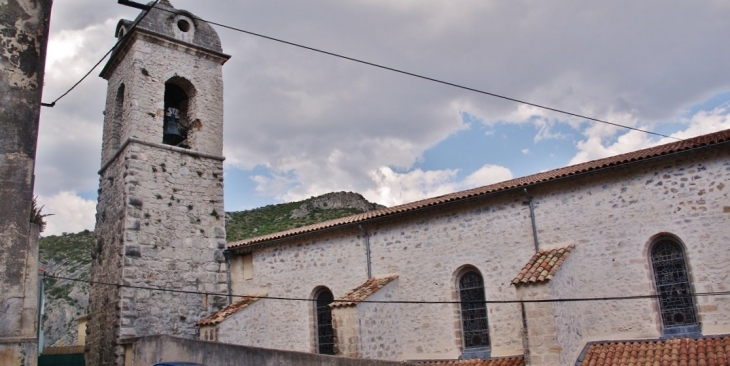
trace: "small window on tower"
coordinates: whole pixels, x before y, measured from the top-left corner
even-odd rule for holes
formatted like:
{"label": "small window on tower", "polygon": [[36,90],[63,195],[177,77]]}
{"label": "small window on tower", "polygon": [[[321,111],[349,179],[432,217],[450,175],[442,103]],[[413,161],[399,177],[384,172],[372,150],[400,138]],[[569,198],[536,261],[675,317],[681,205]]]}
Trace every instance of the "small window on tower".
{"label": "small window on tower", "polygon": [[190,29],[190,24],[187,20],[183,19],[181,19],[177,21],[177,25],[180,31],[184,32],[188,32]]}
{"label": "small window on tower", "polygon": [[193,43],[195,39],[195,23],[192,18],[183,14],[177,14],[172,20],[170,26],[174,37],[179,40],[190,43]]}

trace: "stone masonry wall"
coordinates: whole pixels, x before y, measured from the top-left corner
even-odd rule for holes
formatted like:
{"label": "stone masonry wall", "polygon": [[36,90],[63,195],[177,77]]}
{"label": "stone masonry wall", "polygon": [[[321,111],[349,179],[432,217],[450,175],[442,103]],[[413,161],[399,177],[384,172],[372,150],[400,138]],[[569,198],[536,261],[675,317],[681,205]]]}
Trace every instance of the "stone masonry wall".
{"label": "stone masonry wall", "polygon": [[[666,157],[561,181],[529,187],[529,192],[535,199],[537,226],[541,249],[576,245],[565,266],[550,284],[549,296],[562,298],[649,295],[654,293],[653,276],[648,256],[649,246],[658,235],[671,234],[685,244],[689,270],[695,291],[726,291],[725,268],[730,259],[730,252],[725,245],[730,239],[730,186],[730,150],[722,146]],[[372,267],[374,276],[395,273],[399,275],[398,300],[456,300],[456,273],[466,265],[475,266],[484,275],[486,300],[517,300],[516,288],[509,283],[534,253],[529,211],[523,192],[512,192],[363,225],[371,234]],[[336,297],[361,283],[364,261],[363,235],[353,228],[283,241],[254,250],[254,277],[243,285],[252,289],[265,288],[271,296],[309,297],[313,288],[319,285],[330,287]],[[552,314],[539,321],[552,321],[560,347],[560,364],[573,364],[586,342],[596,340],[659,337],[661,325],[656,302],[649,300],[554,304]],[[450,304],[401,304],[398,328],[402,330],[397,342],[402,351],[400,359],[453,359],[461,354],[460,325],[457,306]],[[520,309],[517,304],[488,304],[492,357],[522,354]],[[272,309],[272,327],[288,326],[288,334],[277,341],[277,348],[308,350],[306,332],[312,324],[305,321],[307,309],[300,304],[282,302]],[[706,334],[730,333],[730,304],[725,297],[703,296],[697,299],[702,331]]]}
{"label": "stone masonry wall", "polygon": [[270,307],[277,301],[275,300],[260,299],[248,306],[245,310],[232,315],[224,322],[218,325],[217,333],[219,342],[231,344],[249,345],[253,347],[270,348],[270,340],[275,337],[288,332],[287,328],[275,328],[270,325],[272,324],[271,317],[276,315],[270,311]]}
{"label": "stone masonry wall", "polygon": [[332,309],[332,324],[334,332],[336,347],[336,351],[337,355],[356,358],[362,357],[360,348],[361,340],[360,336],[361,332],[360,322],[358,316],[358,310],[353,306],[349,306]]}
{"label": "stone masonry wall", "polygon": [[[359,323],[360,357],[372,359],[387,360],[398,360],[402,352],[402,344],[398,340],[402,333],[400,326],[400,320],[402,316],[399,305],[395,304],[371,303],[361,303],[356,305],[357,315],[356,319]],[[370,296],[365,300],[374,301],[393,301],[398,299],[398,278],[385,286]]]}
{"label": "stone masonry wall", "polygon": [[33,195],[34,173],[39,119],[43,86],[45,60],[52,1],[17,0],[13,1],[0,1],[0,131],[0,234],[0,323],[0,365],[36,366],[38,342],[36,331],[38,307],[37,303],[38,229],[33,228],[29,220]]}
{"label": "stone masonry wall", "polygon": [[[533,252],[529,214],[520,194],[509,195],[496,204],[470,203],[456,209],[412,215],[406,223],[398,220],[367,229],[371,234],[373,276],[398,273],[398,300],[453,301],[457,299],[455,292],[456,274],[464,265],[474,265],[484,276],[489,300],[515,299],[514,290],[509,283]],[[266,292],[271,296],[311,298],[316,287],[327,286],[337,299],[366,280],[367,268],[364,237],[357,228],[321,234],[317,237],[307,237],[261,248],[253,252],[254,276],[249,280],[233,279],[235,288],[247,293]],[[390,355],[399,359],[458,358],[462,341],[456,337],[460,326],[458,308],[455,304],[397,304],[399,315],[390,326],[403,331],[391,345]],[[314,341],[309,330],[314,328],[313,318],[308,316],[310,304],[299,302],[276,301],[267,308],[272,314],[270,326],[274,330],[284,328],[288,331],[272,340],[264,347],[312,351]],[[493,355],[513,355],[522,353],[520,330],[521,322],[519,308],[513,304],[490,305],[490,330],[493,336]],[[509,224],[502,227],[492,224],[497,219],[505,219]],[[487,237],[501,237],[488,245],[482,244]],[[237,335],[247,330],[238,329]]]}
{"label": "stone masonry wall", "polygon": [[[241,294],[266,293],[270,296],[306,299],[313,299],[315,290],[321,287],[327,287],[337,299],[367,280],[367,264],[364,238],[356,236],[359,231],[354,229],[320,236],[318,241],[309,240],[262,248],[253,254],[253,279],[234,282],[233,287]],[[266,304],[266,311],[270,312],[269,331],[256,338],[258,347],[309,352],[315,351],[314,310],[314,303],[306,301],[269,300]],[[237,341],[247,339],[244,335],[248,330],[244,328],[239,328],[228,338],[236,340],[235,344],[254,345]],[[251,310],[245,309],[241,313],[248,314]],[[223,339],[222,330],[219,339]]]}
{"label": "stone masonry wall", "polygon": [[[225,261],[222,252],[225,242],[225,231],[223,225],[222,161],[136,144],[130,147],[125,163],[133,178],[127,181],[130,196],[125,225],[124,283],[138,285],[199,292],[225,293],[226,285]],[[122,288],[122,314],[120,336],[124,338],[157,334],[173,334],[188,337],[196,336],[195,324],[204,316],[226,304],[226,297],[195,294],[183,294],[140,289]]]}
{"label": "stone masonry wall", "polygon": [[[135,176],[125,176],[125,163],[123,159],[118,159],[101,175],[97,208],[95,235],[95,245],[92,249],[92,281],[113,284],[121,284],[121,280],[124,251],[126,208],[129,203],[129,193],[125,186],[125,181]],[[91,365],[106,365],[119,364],[123,355],[123,348],[117,344],[120,324],[120,316],[119,312],[120,300],[119,288],[112,286],[97,286],[91,285],[89,292],[89,310],[87,328],[86,358]]]}
{"label": "stone masonry wall", "polygon": [[[225,60],[149,35],[133,35],[139,39],[130,48],[109,79],[104,125],[102,163],[108,162],[116,151],[111,148],[115,116],[121,116],[121,126],[118,135],[121,143],[131,137],[142,139],[146,141],[161,143],[163,135],[164,101],[165,83],[174,78],[187,80],[194,87],[194,91],[186,90],[190,99],[187,123],[199,120],[200,124],[190,132],[191,150],[218,156],[222,156],[223,112],[223,86],[221,66]],[[124,106],[120,113],[116,111],[117,92],[123,83],[125,87]]]}
{"label": "stone masonry wall", "polygon": [[[457,276],[466,265],[476,268],[484,278],[486,301],[515,300],[515,288],[509,284],[534,252],[528,206],[523,203],[525,195],[510,193],[497,196],[493,200],[467,202],[459,206],[410,215],[407,219],[394,220],[369,227],[373,260],[373,273],[395,273],[399,275],[399,300],[422,301],[458,301]],[[400,329],[406,329],[399,338],[403,351],[401,359],[453,359],[460,356],[462,349],[460,312],[458,304],[401,304]],[[522,353],[521,328],[521,317],[519,309],[515,304],[488,304],[491,351],[492,356],[508,356]]]}
{"label": "stone masonry wall", "polygon": [[[529,354],[526,358],[526,365],[530,366],[535,365],[559,365],[559,358],[561,351],[558,341],[558,336],[556,326],[556,321],[553,307],[560,304],[554,303],[534,303],[526,302],[524,305],[527,328],[526,337],[526,346],[529,347]],[[548,284],[540,283],[541,284],[522,285],[517,289],[517,293],[520,300],[537,300],[550,298],[550,288]]]}
{"label": "stone masonry wall", "polygon": [[[725,287],[721,267],[730,257],[729,250],[721,245],[730,239],[728,228],[730,202],[725,184],[730,175],[730,165],[725,151],[714,148],[673,161],[665,159],[629,168],[630,174],[604,174],[592,184],[587,178],[579,179],[565,189],[570,193],[559,195],[554,192],[543,197],[536,188],[532,193],[539,198],[536,208],[539,233],[543,245],[562,246],[573,243],[577,246],[557,275],[549,284],[551,298],[623,296],[655,294],[654,281],[649,255],[650,246],[656,238],[670,236],[680,241],[684,246],[693,287],[696,292],[710,292]],[[588,341],[656,338],[660,336],[662,325],[657,301],[652,299],[553,303],[553,311],[560,352],[559,364],[573,364]],[[697,296],[696,300],[703,334],[720,334],[729,332],[727,296]],[[574,217],[558,222],[556,215],[570,207]],[[587,208],[591,205],[603,208],[592,211]]]}

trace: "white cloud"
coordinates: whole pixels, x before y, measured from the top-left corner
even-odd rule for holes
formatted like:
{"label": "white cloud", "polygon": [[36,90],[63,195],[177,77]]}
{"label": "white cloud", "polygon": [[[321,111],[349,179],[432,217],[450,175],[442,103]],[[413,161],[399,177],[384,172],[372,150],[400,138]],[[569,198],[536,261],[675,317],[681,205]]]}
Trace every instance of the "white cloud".
{"label": "white cloud", "polygon": [[[663,138],[658,140],[645,133],[633,130],[622,134],[611,144],[604,141],[618,133],[618,128],[598,126],[586,130],[586,139],[576,143],[579,152],[571,159],[570,164],[574,164],[616,155],[671,142],[675,142],[677,138],[684,139],[730,128],[730,103],[726,103],[710,111],[699,111],[691,117],[687,128],[670,135],[675,138]],[[649,130],[648,126],[638,126],[642,129]]]}
{"label": "white cloud", "polygon": [[69,191],[62,191],[52,196],[38,196],[38,205],[43,207],[42,213],[53,215],[46,217],[47,225],[43,235],[59,235],[65,232],[76,232],[86,230],[94,230],[96,206],[96,202],[91,200],[86,200]]}
{"label": "white cloud", "polygon": [[525,155],[529,155],[530,151],[528,148],[525,148],[520,151]]}
{"label": "white cloud", "polygon": [[446,194],[453,192],[457,189],[457,185],[454,180],[458,171],[452,170],[426,171],[418,169],[405,173],[400,173],[394,172],[390,167],[382,167],[371,173],[371,177],[377,188],[368,190],[362,194],[369,200],[388,206],[392,206],[435,196]]}
{"label": "white cloud", "polygon": [[[665,7],[661,1],[585,4],[563,0],[545,3],[522,0],[503,2],[464,0],[458,6],[438,0],[380,0],[283,2],[279,1],[231,2],[214,8],[199,0],[174,0],[174,5],[205,18],[280,38],[492,92],[633,126],[653,126],[661,121],[674,121],[689,107],[730,88],[730,80],[716,76],[725,74],[730,47],[718,47],[730,32],[730,8],[722,1],[677,2]],[[389,203],[400,203],[463,187],[453,173],[463,168],[460,160],[439,171],[409,171],[427,150],[465,127],[460,114],[464,111],[492,127],[484,134],[505,135],[498,123],[534,124],[539,132],[531,138],[544,144],[569,142],[556,127],[567,125],[586,134],[573,161],[583,161],[651,145],[654,140],[630,133],[616,140],[618,129],[413,78],[218,28],[224,51],[233,57],[224,65],[226,165],[246,170],[265,165],[273,174],[255,177],[258,191],[278,200],[298,199],[336,190],[367,191]],[[37,165],[37,191],[45,197],[96,189],[106,82],[97,77],[98,70],[53,108],[43,108]],[[119,18],[133,19],[140,11],[122,6],[110,6],[97,0],[67,0],[54,5],[44,95],[45,102],[61,94],[114,43],[113,28]],[[695,115],[680,137],[727,124],[721,114]],[[487,165],[489,153],[475,158]],[[510,142],[528,144],[510,135]]]}
{"label": "white cloud", "polygon": [[363,194],[368,200],[390,206],[406,203],[455,192],[461,190],[478,187],[511,179],[513,176],[510,170],[504,167],[495,165],[486,165],[459,181],[457,179],[457,170],[436,170],[426,171],[417,169],[404,173],[398,173],[387,167],[382,167],[370,174],[372,179],[377,188],[367,190]]}
{"label": "white cloud", "polygon": [[501,166],[488,164],[466,177],[461,185],[463,189],[473,188],[500,182],[508,180],[513,178],[513,174],[508,168]]}

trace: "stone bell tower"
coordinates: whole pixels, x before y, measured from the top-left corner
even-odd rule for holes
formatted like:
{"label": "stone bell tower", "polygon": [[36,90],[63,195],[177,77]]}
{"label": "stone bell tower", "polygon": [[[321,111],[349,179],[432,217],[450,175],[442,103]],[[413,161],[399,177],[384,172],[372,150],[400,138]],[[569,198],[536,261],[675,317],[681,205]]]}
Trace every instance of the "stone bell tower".
{"label": "stone bell tower", "polygon": [[95,246],[93,250],[92,280],[100,283],[91,286],[86,351],[87,365],[123,365],[130,338],[158,334],[196,337],[196,321],[225,304],[227,297],[153,290],[148,288],[224,293],[226,289],[226,275],[223,251],[225,244],[222,153],[223,123],[223,98],[222,65],[231,57],[223,53],[218,35],[210,26],[186,11],[176,9],[166,0],[162,0],[133,28],[134,21],[121,20],[116,28],[117,46],[101,74],[108,84],[104,124]]}

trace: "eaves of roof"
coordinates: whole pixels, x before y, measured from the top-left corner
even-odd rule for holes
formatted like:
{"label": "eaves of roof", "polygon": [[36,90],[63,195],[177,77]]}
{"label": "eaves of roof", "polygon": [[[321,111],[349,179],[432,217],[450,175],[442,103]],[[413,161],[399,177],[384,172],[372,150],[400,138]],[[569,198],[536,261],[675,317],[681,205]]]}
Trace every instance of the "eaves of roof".
{"label": "eaves of roof", "polygon": [[238,250],[271,243],[287,238],[351,226],[385,218],[390,218],[400,215],[438,206],[475,199],[497,193],[511,190],[524,188],[538,184],[570,178],[607,169],[618,167],[673,154],[684,153],[703,148],[730,142],[730,129],[662,145],[565,167],[485,186],[426,199],[387,208],[367,212],[262,236],[228,243],[228,250]]}

